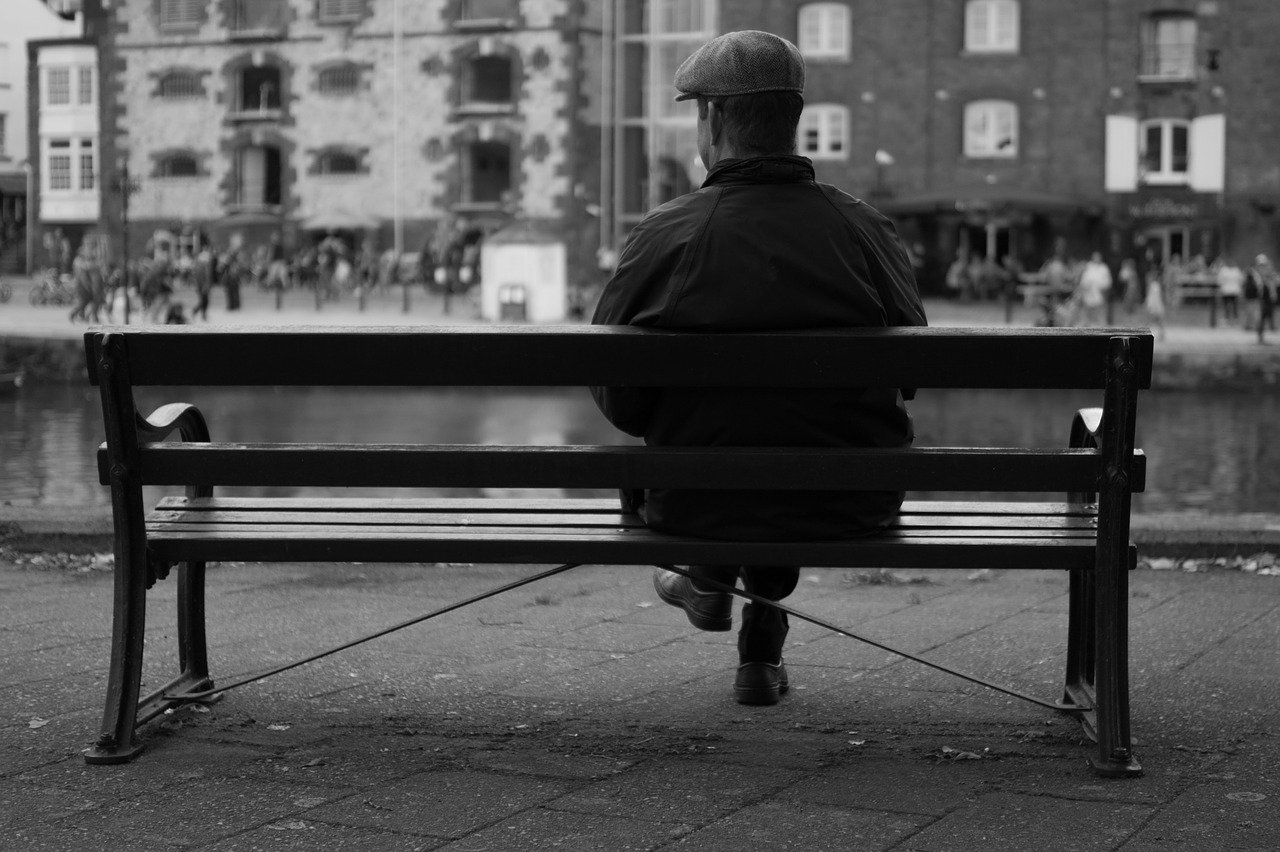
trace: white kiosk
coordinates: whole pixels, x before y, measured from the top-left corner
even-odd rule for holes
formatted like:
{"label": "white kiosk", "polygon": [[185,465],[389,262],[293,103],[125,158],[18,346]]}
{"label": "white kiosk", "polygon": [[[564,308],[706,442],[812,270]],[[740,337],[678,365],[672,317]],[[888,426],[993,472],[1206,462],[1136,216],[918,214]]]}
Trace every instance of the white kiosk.
{"label": "white kiosk", "polygon": [[567,248],[559,237],[528,223],[517,222],[486,237],[481,248],[481,288],[480,311],[484,319],[501,322],[562,322],[566,316],[567,284]]}

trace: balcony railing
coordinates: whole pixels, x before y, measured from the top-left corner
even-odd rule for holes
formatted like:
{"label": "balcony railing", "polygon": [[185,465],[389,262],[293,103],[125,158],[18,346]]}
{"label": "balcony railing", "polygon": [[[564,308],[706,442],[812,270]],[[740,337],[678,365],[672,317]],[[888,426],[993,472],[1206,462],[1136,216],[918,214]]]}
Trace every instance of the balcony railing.
{"label": "balcony railing", "polygon": [[1184,44],[1163,43],[1144,45],[1140,62],[1139,77],[1143,80],[1159,81],[1190,80],[1196,78],[1196,49],[1194,43]]}

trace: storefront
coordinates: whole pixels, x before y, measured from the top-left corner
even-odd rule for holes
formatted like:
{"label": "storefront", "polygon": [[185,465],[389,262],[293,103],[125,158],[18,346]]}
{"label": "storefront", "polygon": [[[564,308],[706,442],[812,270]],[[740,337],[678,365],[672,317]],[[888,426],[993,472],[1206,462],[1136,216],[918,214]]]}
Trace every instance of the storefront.
{"label": "storefront", "polygon": [[1161,190],[1147,189],[1132,193],[1118,193],[1112,197],[1110,216],[1114,252],[1164,265],[1175,258],[1184,261],[1200,256],[1209,264],[1223,251],[1223,213],[1216,194],[1195,192],[1178,188],[1166,188]]}
{"label": "storefront", "polygon": [[1071,256],[1086,256],[1105,239],[1101,206],[1075,197],[1006,186],[988,185],[936,190],[883,198],[874,203],[877,208],[894,219],[903,239],[915,255],[919,284],[925,293],[945,292],[945,270],[957,256],[989,258],[998,263],[1014,263],[1023,269],[1038,269],[1059,245]]}

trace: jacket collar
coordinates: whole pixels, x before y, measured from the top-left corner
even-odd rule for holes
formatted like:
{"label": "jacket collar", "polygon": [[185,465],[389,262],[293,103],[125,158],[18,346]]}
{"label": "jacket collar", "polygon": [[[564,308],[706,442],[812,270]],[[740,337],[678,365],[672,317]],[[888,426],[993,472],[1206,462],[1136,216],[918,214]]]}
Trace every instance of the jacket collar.
{"label": "jacket collar", "polygon": [[816,178],[810,159],[795,155],[776,155],[770,156],[720,160],[710,171],[704,181],[702,187],[717,186],[761,184],[770,183],[792,183],[812,181]]}

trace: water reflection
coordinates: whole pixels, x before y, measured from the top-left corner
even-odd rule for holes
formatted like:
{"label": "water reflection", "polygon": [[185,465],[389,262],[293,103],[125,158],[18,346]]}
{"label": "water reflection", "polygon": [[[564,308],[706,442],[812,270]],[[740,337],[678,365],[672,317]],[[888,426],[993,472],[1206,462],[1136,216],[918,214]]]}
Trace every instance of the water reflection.
{"label": "water reflection", "polygon": [[[146,410],[175,399],[199,399],[216,439],[234,441],[371,441],[393,443],[621,443],[631,441],[605,422],[584,390],[547,390],[249,389],[202,389],[198,395],[148,388],[139,398]],[[1142,396],[1138,442],[1149,454],[1148,492],[1134,497],[1138,511],[1280,512],[1280,446],[1268,433],[1270,424],[1280,423],[1280,395],[1200,392],[1150,393]],[[29,387],[0,400],[0,499],[27,504],[108,504],[109,492],[98,484],[94,450],[102,438],[101,414],[95,390],[70,386]],[[1066,444],[1073,410],[1100,402],[1097,394],[1084,392],[924,391],[912,406],[919,446],[981,444],[1056,447]]]}

